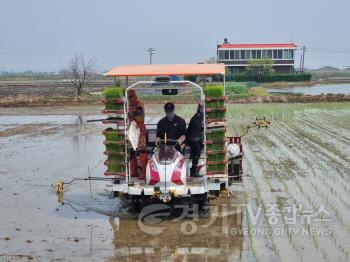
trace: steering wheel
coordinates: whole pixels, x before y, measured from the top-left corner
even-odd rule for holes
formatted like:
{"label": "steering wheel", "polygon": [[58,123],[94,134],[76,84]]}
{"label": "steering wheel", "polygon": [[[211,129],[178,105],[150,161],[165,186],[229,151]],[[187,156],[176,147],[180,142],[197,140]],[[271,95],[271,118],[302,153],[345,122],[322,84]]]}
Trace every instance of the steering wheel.
{"label": "steering wheel", "polygon": [[156,146],[163,145],[168,145],[175,146],[179,144],[180,143],[176,140],[172,139],[167,139],[165,144],[165,140],[163,139],[161,140],[159,140],[156,145]]}

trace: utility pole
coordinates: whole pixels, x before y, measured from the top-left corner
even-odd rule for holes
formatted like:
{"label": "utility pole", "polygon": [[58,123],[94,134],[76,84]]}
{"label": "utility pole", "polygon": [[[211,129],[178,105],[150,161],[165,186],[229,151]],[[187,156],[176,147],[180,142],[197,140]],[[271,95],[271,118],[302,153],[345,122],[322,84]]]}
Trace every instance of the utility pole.
{"label": "utility pole", "polygon": [[305,54],[306,48],[304,45],[302,48],[302,72],[304,72],[304,68]]}
{"label": "utility pole", "polygon": [[302,55],[301,53],[300,58],[299,71],[302,72]]}
{"label": "utility pole", "polygon": [[[219,54],[218,46],[219,48],[219,43],[217,39],[217,43],[216,47],[217,45],[216,52],[217,50],[216,55],[217,55],[216,60],[217,61],[219,61],[219,56],[218,52]],[[217,63],[218,63],[219,62],[217,62]]]}
{"label": "utility pole", "polygon": [[152,47],[151,47],[145,51],[149,52],[150,59],[150,63],[152,66],[152,57],[155,53],[155,49]]}

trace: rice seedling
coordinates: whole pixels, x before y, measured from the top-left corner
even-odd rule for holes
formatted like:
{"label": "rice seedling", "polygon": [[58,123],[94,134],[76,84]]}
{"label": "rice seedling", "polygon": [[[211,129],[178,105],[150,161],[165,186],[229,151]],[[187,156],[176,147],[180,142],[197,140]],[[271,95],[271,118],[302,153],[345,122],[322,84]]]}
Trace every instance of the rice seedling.
{"label": "rice seedling", "polygon": [[210,112],[207,112],[207,118],[213,120],[218,120],[225,119],[226,112],[224,111],[214,111]]}
{"label": "rice seedling", "polygon": [[[324,186],[325,185],[320,184],[315,180],[311,177],[306,181],[307,183],[308,181],[310,185],[313,189],[315,193],[318,198],[322,199],[324,204],[333,211],[335,215],[338,220],[345,228],[349,233],[350,231],[350,224],[347,223],[342,211],[337,206],[334,201],[332,201],[328,194],[326,194],[322,191],[321,190],[320,186]],[[317,209],[317,203],[315,199],[310,197],[309,195],[306,195],[307,200],[311,203],[314,209]],[[309,165],[307,165],[312,173],[316,174],[315,168],[310,162]],[[290,133],[294,133],[295,131],[285,127],[283,128],[287,131],[283,134]],[[293,153],[293,150],[287,150],[283,144],[279,143],[280,144],[280,148],[287,152],[292,151]],[[282,134],[276,134],[275,138],[279,137],[281,140],[286,138],[285,135],[282,138]],[[300,177],[296,177],[295,182],[301,187],[301,182],[299,182]],[[322,166],[326,164],[322,162],[322,161],[319,163],[321,167]],[[318,161],[320,160],[316,159],[313,161],[320,162]],[[321,160],[323,157],[321,154],[320,156]],[[315,150],[313,152],[318,154]],[[302,189],[299,190],[303,193]],[[302,182],[303,183],[305,183],[305,181]],[[304,141],[307,141],[307,137],[306,140]],[[338,198],[337,201],[339,201]],[[347,206],[346,203],[345,206]],[[293,138],[292,136],[291,139]]]}
{"label": "rice seedling", "polygon": [[213,154],[208,154],[207,157],[207,161],[216,161],[214,162],[222,161],[226,160],[226,153],[215,153]]}
{"label": "rice seedling", "polygon": [[207,102],[206,103],[206,108],[209,109],[216,108],[220,108],[224,107],[225,103],[225,101],[221,100],[217,100],[219,101]]}
{"label": "rice seedling", "polygon": [[281,260],[280,257],[281,256],[280,252],[277,248],[276,242],[273,236],[272,232],[273,232],[271,224],[268,221],[268,217],[266,216],[267,210],[266,205],[263,199],[261,192],[261,186],[259,186],[257,179],[255,176],[252,176],[252,180],[255,186],[258,199],[260,199],[260,203],[263,210],[263,216],[266,226],[269,230],[268,231],[268,236],[267,234],[268,239],[271,243],[271,248],[274,252],[277,257]]}
{"label": "rice seedling", "polygon": [[225,149],[225,144],[224,142],[220,142],[220,143],[207,144],[207,149],[208,151],[213,150],[221,150]]}
{"label": "rice seedling", "polygon": [[207,135],[207,140],[213,141],[217,141],[220,140],[225,139],[226,135],[226,130],[224,129],[209,129],[208,131],[207,129],[206,137]]}
{"label": "rice seedling", "polygon": [[125,168],[123,164],[122,166],[120,162],[109,162],[107,167],[107,171],[111,173],[120,173],[125,172]]}
{"label": "rice seedling", "polygon": [[110,152],[114,153],[112,152],[118,152],[116,153],[123,152],[125,150],[124,145],[119,144],[115,143],[109,143],[107,144],[106,145],[106,151]]}
{"label": "rice seedling", "polygon": [[108,160],[106,161],[120,162],[125,160],[125,156],[121,154],[115,153],[114,154],[112,153],[108,156]]}
{"label": "rice seedling", "polygon": [[[254,155],[257,161],[249,158],[247,149],[245,155],[248,160],[248,166],[253,175],[252,179],[257,178],[257,184],[263,192],[270,192],[269,188],[281,188],[283,191],[272,191],[271,196],[276,198],[280,195],[290,200],[297,206],[301,213],[310,210],[317,210],[322,203],[330,214],[324,218],[333,218],[332,224],[324,220],[319,225],[329,233],[322,240],[318,235],[312,234],[312,225],[308,225],[306,221],[298,222],[297,227],[304,232],[309,232],[305,238],[292,234],[286,230],[285,240],[290,243],[290,248],[300,260],[311,254],[315,253],[316,259],[330,261],[335,259],[348,261],[350,251],[346,244],[346,238],[341,232],[349,233],[350,224],[345,219],[348,215],[350,206],[348,201],[349,193],[349,179],[347,175],[348,165],[344,160],[348,159],[349,151],[347,147],[348,142],[343,135],[350,133],[344,130],[341,137],[332,123],[340,129],[348,124],[341,122],[349,108],[342,105],[342,111],[330,111],[323,105],[289,105],[265,105],[229,105],[230,115],[236,115],[230,119],[230,134],[240,134],[239,126],[260,114],[264,115],[269,114],[276,124],[264,135],[255,135],[246,137],[245,143],[247,148],[249,143],[254,145],[254,151],[249,153]],[[287,220],[283,215],[280,221],[283,227],[287,229],[294,226],[286,225]],[[270,196],[260,195],[258,199],[262,198],[265,204],[270,203]],[[259,174],[258,168],[264,169],[269,175],[265,178]],[[283,238],[277,236],[274,241],[278,249],[282,245],[279,240]],[[281,250],[282,259],[286,257],[285,252]],[[305,245],[301,246],[299,241],[304,241]],[[305,253],[307,245],[310,253]],[[278,205],[280,210],[283,205]],[[286,157],[291,161],[285,161]],[[263,185],[271,185],[267,188]]]}
{"label": "rice seedling", "polygon": [[260,261],[260,259],[256,251],[255,244],[254,246],[254,241],[252,231],[252,227],[250,219],[249,221],[247,214],[245,217],[245,222],[247,225],[248,231],[248,235],[249,245],[251,248],[253,254],[256,261]]}
{"label": "rice seedling", "polygon": [[107,101],[106,101],[105,105],[105,109],[110,110],[123,110],[124,108],[124,104],[122,103],[112,102],[114,101],[109,100]]}
{"label": "rice seedling", "polygon": [[225,90],[223,85],[209,85],[204,88],[204,92],[206,96],[206,97],[213,98],[219,98],[224,96]]}
{"label": "rice seedling", "polygon": [[[335,245],[344,255],[347,259],[349,257],[349,253],[343,245],[337,241],[337,237],[334,231],[329,228],[325,221],[322,221],[322,223],[323,227],[329,229],[331,233],[330,235]],[[305,190],[300,190],[299,186],[300,187],[302,187],[299,181],[295,181],[299,189],[299,192],[302,192],[302,194],[304,197],[312,207],[314,209],[316,209],[318,207],[316,203],[312,201],[312,197],[311,197],[307,195],[306,194]],[[311,234],[312,239],[317,249],[320,249],[319,244],[317,240],[316,236]],[[310,225],[305,222],[305,226],[310,232]]]}
{"label": "rice seedling", "polygon": [[115,99],[122,98],[124,95],[124,88],[118,87],[112,87],[110,88],[106,88],[104,91],[104,95],[107,100],[111,99]]}
{"label": "rice seedling", "polygon": [[[318,205],[312,196],[307,193],[311,193],[308,191],[306,192],[302,186],[302,182],[301,184],[296,178],[294,182],[295,182],[298,188],[299,192],[301,192],[303,196],[311,205],[314,210],[318,209]],[[333,232],[329,236],[331,236],[334,242],[334,243],[343,254],[348,258],[349,255],[344,246],[339,243],[337,243],[336,236]],[[315,236],[313,235],[312,234],[312,239],[314,242],[316,248],[320,250],[319,244]],[[331,232],[332,230],[327,226],[325,221],[322,221],[323,227],[328,228]],[[319,196],[319,190],[315,188],[314,189],[315,194],[316,192],[316,196]],[[291,171],[289,166],[284,167],[286,168],[287,172],[293,172]],[[310,225],[306,223],[304,223],[309,232]],[[328,256],[327,254],[323,253],[321,254],[324,256]],[[286,192],[289,192],[289,194],[291,194],[290,192],[287,188]],[[320,197],[323,199],[325,198]],[[302,203],[301,201],[299,204]],[[311,185],[313,185],[312,182]],[[296,195],[292,196],[295,197],[295,196]],[[304,203],[303,206],[305,206]],[[310,182],[312,181],[307,181]]]}
{"label": "rice seedling", "polygon": [[211,164],[207,166],[207,171],[210,172],[222,172],[222,173],[226,172],[226,165],[221,163],[219,164]]}
{"label": "rice seedling", "polygon": [[108,129],[106,130],[105,130],[104,134],[107,142],[108,141],[117,141],[115,142],[123,141],[125,137],[124,134],[119,131],[112,129]]}

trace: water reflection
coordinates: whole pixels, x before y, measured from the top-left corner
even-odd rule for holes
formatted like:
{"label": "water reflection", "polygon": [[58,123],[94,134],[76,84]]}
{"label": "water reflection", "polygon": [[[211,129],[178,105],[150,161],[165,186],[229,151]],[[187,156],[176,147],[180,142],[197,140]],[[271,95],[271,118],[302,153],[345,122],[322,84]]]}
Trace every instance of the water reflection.
{"label": "water reflection", "polygon": [[[112,262],[119,261],[177,261],[210,260],[224,261],[241,260],[242,256],[244,235],[235,233],[242,231],[243,212],[239,212],[228,203],[228,199],[221,203],[212,203],[210,212],[199,212],[197,216],[191,216],[194,212],[187,214],[185,218],[179,218],[183,213],[164,215],[168,213],[166,208],[155,213],[136,214],[122,208],[126,203],[118,203],[119,199],[110,199],[105,195],[97,195],[90,197],[86,194],[73,194],[63,198],[61,194],[57,200],[62,204],[60,215],[71,217],[73,214],[79,218],[94,219],[104,219],[106,216],[112,230],[112,254],[108,261]],[[198,210],[195,208],[186,206],[190,210]]]}
{"label": "water reflection", "polygon": [[[236,232],[241,229],[241,224],[243,213],[235,214],[226,214],[221,210],[204,217],[200,217],[196,222],[188,218],[179,220],[173,219],[165,219],[159,223],[147,225],[154,227],[156,231],[159,228],[164,228],[161,234],[155,235],[145,233],[142,227],[136,218],[108,218],[114,233],[114,257],[108,261],[117,261],[136,260],[147,261],[151,260],[164,261],[175,261],[212,260],[223,261],[240,260],[242,256],[243,246],[243,235],[233,235],[232,232]],[[194,231],[190,227],[195,225],[195,233],[187,234]]]}

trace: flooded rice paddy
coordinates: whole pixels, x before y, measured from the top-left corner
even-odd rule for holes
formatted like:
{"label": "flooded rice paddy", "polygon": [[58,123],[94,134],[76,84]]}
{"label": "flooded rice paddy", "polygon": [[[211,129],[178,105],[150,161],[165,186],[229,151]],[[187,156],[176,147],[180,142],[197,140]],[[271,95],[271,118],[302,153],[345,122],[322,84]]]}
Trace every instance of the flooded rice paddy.
{"label": "flooded rice paddy", "polygon": [[285,88],[269,88],[268,91],[270,94],[274,94],[278,93],[282,94],[291,93],[296,94],[311,95],[332,94],[344,94],[349,95],[350,93],[350,84],[316,84],[316,85],[308,87],[309,86],[300,86]]}
{"label": "flooded rice paddy", "polygon": [[[272,122],[268,129],[251,129],[244,139],[244,149],[245,185],[232,187],[233,195],[212,199],[210,214],[201,214],[197,217],[177,220],[173,218],[142,220],[125,206],[125,202],[110,198],[103,182],[80,182],[67,186],[64,194],[57,195],[52,185],[60,179],[67,181],[74,177],[100,176],[104,173],[103,138],[101,130],[105,127],[98,123],[86,123],[87,119],[98,118],[99,107],[81,112],[61,109],[46,111],[47,115],[28,109],[29,115],[23,112],[0,116],[0,261],[197,261],[349,261],[350,245],[349,237],[350,229],[350,103],[324,103],[320,104],[269,104],[229,105],[229,135],[243,134],[246,125],[251,124],[257,116],[268,118]],[[194,106],[178,106],[178,114],[188,119],[195,110]],[[152,109],[147,111],[154,116],[161,110]]]}

